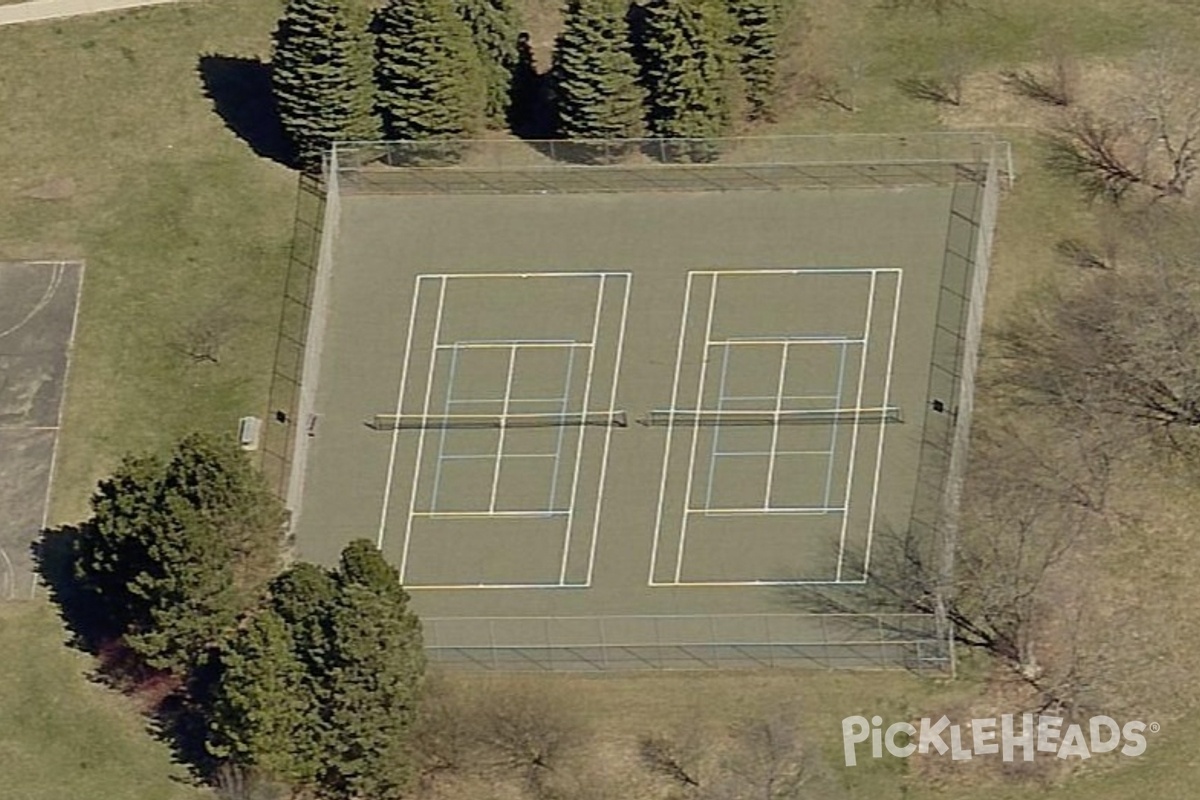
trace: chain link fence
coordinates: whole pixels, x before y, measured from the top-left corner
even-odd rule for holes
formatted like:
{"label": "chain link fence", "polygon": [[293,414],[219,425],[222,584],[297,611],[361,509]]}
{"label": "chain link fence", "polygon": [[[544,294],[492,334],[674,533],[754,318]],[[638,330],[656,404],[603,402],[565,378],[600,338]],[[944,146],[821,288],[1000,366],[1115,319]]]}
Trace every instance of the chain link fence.
{"label": "chain link fence", "polygon": [[900,667],[927,674],[946,674],[951,668],[950,647],[931,616],[906,614],[778,614],[648,615],[562,617],[426,618],[422,620],[426,651],[431,661],[449,669],[513,671],[570,671],[693,670],[776,667],[780,666],[828,669],[895,669]]}
{"label": "chain link fence", "polygon": [[1008,144],[984,133],[945,132],[907,135],[860,134],[702,139],[562,140],[508,140],[360,142],[339,143],[333,150],[334,169],[346,194],[464,194],[577,193],[647,191],[684,191],[889,186],[949,184],[961,179],[964,171],[982,170],[988,162],[1000,161],[1012,178],[1011,155]]}

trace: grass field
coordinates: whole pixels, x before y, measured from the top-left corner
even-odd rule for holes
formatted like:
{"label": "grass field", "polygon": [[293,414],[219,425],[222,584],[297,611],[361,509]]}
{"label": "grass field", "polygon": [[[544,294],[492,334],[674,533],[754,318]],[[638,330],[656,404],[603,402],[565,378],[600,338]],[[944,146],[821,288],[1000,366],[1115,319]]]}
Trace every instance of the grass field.
{"label": "grass field", "polygon": [[166,800],[197,800],[211,795],[187,786],[185,771],[173,762],[168,747],[149,738],[142,718],[123,697],[87,680],[92,660],[64,646],[66,634],[53,612],[42,604],[0,605],[0,703],[0,761],[4,766],[4,796],[24,800],[54,800],[65,797],[105,797],[114,800],[143,800],[149,796]]}
{"label": "grass field", "polygon": [[[0,259],[84,257],[89,264],[52,518],[63,522],[83,515],[90,486],[128,449],[161,445],[192,427],[228,431],[239,415],[263,409],[296,189],[294,177],[230,131],[205,95],[201,58],[215,53],[228,60],[207,62],[209,83],[247,65],[234,59],[263,54],[279,3],[274,0],[207,0],[202,3],[47,24],[0,28],[0,50],[7,55],[0,79]],[[1021,179],[1002,204],[990,308],[994,318],[1053,264],[1046,248],[1065,228],[1090,224],[1073,191],[1041,174],[1028,121],[982,95],[977,104],[953,113],[903,96],[893,83],[902,71],[929,68],[958,41],[975,57],[980,72],[1040,60],[1056,35],[1073,51],[1097,60],[1121,59],[1169,31],[1195,38],[1200,22],[1190,4],[1160,0],[1106,0],[1069,4],[1047,0],[1003,0],[939,21],[928,15],[884,15],[870,1],[813,0],[806,6],[814,44],[799,56],[852,86],[857,114],[809,100],[789,105],[775,129],[781,132],[911,130],[950,126],[998,129],[1016,143]],[[86,661],[67,650],[52,614],[38,603],[0,609],[0,646],[7,662],[0,681],[0,736],[7,789],[14,797],[190,797],[196,794],[172,781],[169,758],[123,702],[86,683]],[[1052,792],[1058,799],[1191,798],[1200,719],[1195,713],[1168,727],[1143,759],[1118,771],[1099,770]],[[1194,492],[1174,492],[1161,537],[1138,540],[1133,558],[1113,558],[1105,567],[1135,593],[1151,561],[1158,600],[1172,604],[1197,585],[1183,530],[1196,513]],[[589,698],[585,709],[610,730],[623,728],[629,709],[649,706],[693,709],[693,695],[739,684],[740,677],[649,676],[645,678],[563,679]],[[839,719],[851,698],[876,689],[916,712],[941,698],[901,677],[849,676],[814,679],[767,687],[765,695],[801,693],[820,719]],[[170,346],[216,312],[225,339],[219,363],[193,363]],[[867,770],[846,777],[856,798],[900,797],[900,783],[892,772]],[[1158,645],[1182,665],[1195,663],[1197,638],[1177,637]],[[1032,789],[990,785],[976,790],[997,798],[1037,796]],[[960,787],[912,788],[909,797],[961,797]],[[531,19],[549,24],[556,17],[549,2],[532,8]],[[1195,612],[1183,603],[1159,609],[1164,617]],[[243,112],[239,128],[257,130]]]}

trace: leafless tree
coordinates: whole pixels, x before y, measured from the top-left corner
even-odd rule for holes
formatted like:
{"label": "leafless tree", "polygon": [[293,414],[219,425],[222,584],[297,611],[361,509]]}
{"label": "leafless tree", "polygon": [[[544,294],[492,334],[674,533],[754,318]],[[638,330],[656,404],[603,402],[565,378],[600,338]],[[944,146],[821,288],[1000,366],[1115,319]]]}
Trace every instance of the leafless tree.
{"label": "leafless tree", "polygon": [[786,707],[736,720],[722,729],[700,731],[693,727],[643,736],[638,741],[638,757],[648,771],[662,779],[674,796],[691,800],[798,800],[817,780],[816,755],[805,744],[799,730],[797,713]]}
{"label": "leafless tree", "polygon": [[805,746],[797,728],[795,716],[786,712],[776,712],[768,716],[748,718],[736,722],[731,726],[725,752],[720,761],[721,769],[712,793],[714,800],[795,800],[801,797],[801,792],[813,783],[815,778],[814,757]]}
{"label": "leafless tree", "polygon": [[219,301],[210,303],[192,312],[190,316],[177,324],[169,345],[192,363],[219,363],[227,346],[245,324],[245,320],[229,298],[223,298]]}
{"label": "leafless tree", "polygon": [[1176,434],[1200,427],[1200,282],[1194,265],[1200,254],[1192,243],[1182,253],[1160,237],[1171,235],[1160,228],[1145,234],[1143,252],[1120,269],[1082,272],[1045,293],[999,330],[997,354],[1004,360],[1004,372],[1018,403],[1045,406],[1064,418],[1090,417],[1105,420],[1105,424],[1131,423],[1165,432],[1173,443],[1181,443]]}
{"label": "leafless tree", "polygon": [[970,70],[970,54],[961,46],[955,46],[943,55],[935,72],[900,79],[896,82],[899,89],[905,94],[915,99],[953,106],[962,106],[965,80]]}
{"label": "leafless tree", "polygon": [[1077,81],[1077,67],[1064,47],[1056,47],[1050,57],[1049,67],[1040,68],[1009,70],[1001,73],[1001,77],[1007,87],[1016,94],[1047,105],[1063,108],[1070,106],[1075,101]]}
{"label": "leafless tree", "polygon": [[1108,108],[1085,110],[1075,114],[1048,136],[1047,164],[1052,170],[1078,180],[1087,195],[1121,201],[1133,190],[1142,190],[1154,198],[1185,196],[1198,167],[1200,150],[1200,72],[1172,49],[1162,49],[1149,56],[1138,69],[1131,89]]}
{"label": "leafless tree", "polygon": [[563,697],[558,693],[535,685],[515,683],[490,689],[485,695],[474,697],[475,711],[471,724],[474,738],[478,745],[481,763],[500,773],[518,778],[533,797],[542,798],[553,795],[549,777],[558,769],[563,758],[584,740],[584,730],[578,719],[565,707]]}
{"label": "leafless tree", "polygon": [[686,797],[698,797],[702,788],[704,751],[696,731],[692,729],[681,733],[670,734],[656,733],[642,736],[638,741],[638,756],[643,766],[651,773],[663,779],[677,792]]}

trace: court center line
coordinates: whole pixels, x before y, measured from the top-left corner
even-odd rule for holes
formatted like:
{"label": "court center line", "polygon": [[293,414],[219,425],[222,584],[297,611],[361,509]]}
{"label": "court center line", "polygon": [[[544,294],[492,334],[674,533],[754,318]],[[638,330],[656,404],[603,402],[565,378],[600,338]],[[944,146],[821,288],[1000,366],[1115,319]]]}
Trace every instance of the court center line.
{"label": "court center line", "polygon": [[777,392],[774,405],[775,424],[772,428],[771,443],[763,505],[764,510],[771,509],[771,499],[778,446],[779,433],[781,428],[780,421],[783,403],[783,394],[786,378],[789,353],[789,345],[785,342],[782,347],[777,380]]}
{"label": "court center line", "polygon": [[[419,275],[414,281],[413,295],[403,360],[400,366],[400,375],[395,407],[395,414],[398,419],[401,414],[410,362],[412,344],[416,325],[417,311],[421,294],[421,279]],[[385,481],[377,540],[377,548],[382,550],[384,540],[397,455],[400,430],[398,425],[392,433],[389,458],[385,474]],[[406,538],[409,526],[406,522]],[[403,571],[401,570],[401,581],[403,578]]]}
{"label": "court center line", "polygon": [[[862,347],[855,404],[855,417],[852,424],[849,460],[843,506],[848,509],[850,505],[857,451],[857,443],[860,426],[858,418],[858,411],[862,406],[867,360],[870,347],[869,343],[876,289],[876,274],[872,272],[868,295],[864,326],[864,338],[868,339],[868,343]],[[835,579],[840,582],[845,552],[845,545],[849,522],[849,513],[843,516],[840,534]]]}
{"label": "court center line", "polygon": [[[705,346],[701,363],[695,408],[702,408],[708,362],[707,353],[707,345],[711,338],[719,278],[715,275],[711,277],[710,292],[704,335]],[[700,426],[692,426],[692,435],[684,499],[685,507],[690,505],[700,430]],[[677,550],[674,577],[676,582],[680,582],[684,555],[688,522],[687,515],[684,515]]]}
{"label": "court center line", "polygon": [[[886,423],[879,434],[873,483],[872,495],[863,566],[863,581],[867,579],[869,572],[874,523],[876,513],[885,435],[887,430]],[[883,405],[887,406],[890,399],[890,390],[898,326],[903,272],[898,272],[891,325],[884,390]]]}
{"label": "court center line", "polygon": [[[399,570],[400,582],[404,584],[411,541],[414,515],[421,475],[425,444],[429,430],[424,425],[418,437],[406,527]],[[422,409],[422,422],[427,423],[429,416],[437,358],[437,350],[431,350]],[[447,281],[444,277],[440,282],[437,311],[431,343],[436,346],[439,342],[444,314],[447,286]],[[406,373],[409,365],[406,358]]]}
{"label": "court center line", "polygon": [[[590,543],[585,585],[590,586],[592,581],[601,517],[612,434],[615,426],[610,424],[606,427],[593,521],[592,538]],[[609,398],[609,415],[615,414],[620,373],[623,357],[623,351],[632,279],[628,274],[623,277],[623,299],[613,368],[612,381]]]}
{"label": "court center line", "polygon": [[666,433],[660,481],[660,489],[651,552],[648,585],[656,585],[655,573],[663,519],[671,451],[675,426],[674,417],[676,411],[685,344],[685,340],[689,318],[694,272],[689,271],[687,275],[679,333],[676,362],[671,393],[670,412],[671,416]]}
{"label": "court center line", "polygon": [[[560,562],[560,583],[564,582],[567,569],[575,516],[574,515],[578,492],[578,487],[587,426],[581,424],[576,440],[576,453],[568,505],[569,510],[566,529],[563,540]],[[598,339],[607,278],[607,274],[601,274],[597,292],[591,336],[593,346]],[[585,415],[590,411],[590,401],[595,361],[595,347],[588,350],[583,399],[581,412]]]}
{"label": "court center line", "polygon": [[[507,425],[502,425],[500,429],[491,486],[489,511],[495,512],[498,487],[502,465],[507,429]],[[518,345],[514,344],[509,346],[509,355],[506,378],[504,398],[501,413],[501,419],[507,417],[509,411],[518,349]]]}

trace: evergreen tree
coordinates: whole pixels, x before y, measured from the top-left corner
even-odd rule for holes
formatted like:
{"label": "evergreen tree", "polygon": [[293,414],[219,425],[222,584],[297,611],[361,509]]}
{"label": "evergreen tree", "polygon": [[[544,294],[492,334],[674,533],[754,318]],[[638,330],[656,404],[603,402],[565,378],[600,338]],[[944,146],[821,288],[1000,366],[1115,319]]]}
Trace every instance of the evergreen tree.
{"label": "evergreen tree", "polygon": [[344,0],[289,0],[276,32],[272,57],[272,83],[282,123],[294,144],[300,164],[309,169],[319,166],[322,154],[337,140],[378,139],[379,125],[374,115],[370,42],[366,35],[364,15],[348,8]]}
{"label": "evergreen tree", "polygon": [[782,13],[779,0],[729,0],[729,9],[736,23],[729,41],[735,49],[745,87],[745,93],[749,114],[753,119],[769,116],[776,89],[778,65],[778,42],[782,25]]}
{"label": "evergreen tree", "polygon": [[409,747],[409,733],[414,721],[425,666],[419,621],[407,606],[407,595],[400,586],[397,573],[371,544],[363,541],[351,544],[343,554],[338,596],[330,611],[331,653],[325,678],[328,694],[327,717],[330,735],[322,784],[339,798],[370,797],[382,800],[400,797],[413,775]]}
{"label": "evergreen tree", "polygon": [[486,102],[486,80],[467,24],[457,15],[452,0],[389,0],[377,11],[375,26],[377,37],[376,69],[377,99],[383,118],[386,134],[390,139],[417,140],[467,137],[477,129],[482,120]]}
{"label": "evergreen tree", "polygon": [[286,622],[269,608],[257,612],[243,624],[219,651],[217,658],[217,680],[208,704],[209,735],[206,744],[210,754],[239,766],[251,768],[272,779],[298,783],[310,783],[318,771],[320,725],[312,697],[305,690],[305,669],[296,656],[294,644]]}
{"label": "evergreen tree", "polygon": [[519,60],[518,41],[520,24],[518,15],[510,0],[455,0],[457,13],[467,24],[486,80],[486,99],[485,114],[490,122],[503,124],[506,120],[513,94],[513,83]]}
{"label": "evergreen tree", "polygon": [[275,570],[284,521],[282,506],[236,447],[196,435],[183,438],[166,462],[152,457],[126,457],[112,478],[101,483],[92,501],[93,517],[84,528],[76,558],[77,575],[111,617],[115,627],[150,665],[185,673],[232,624]]}
{"label": "evergreen tree", "polygon": [[722,27],[722,10],[709,0],[652,0],[644,8],[644,15],[640,29],[640,53],[643,63],[643,80],[647,88],[649,104],[648,122],[652,135],[665,138],[712,138],[726,133],[731,123],[729,62]]}
{"label": "evergreen tree", "polygon": [[636,137],[643,133],[643,92],[638,81],[638,66],[631,52],[628,22],[625,17],[626,6],[619,0],[568,0],[564,15],[563,31],[557,40],[552,74],[557,116],[557,133],[564,138],[598,139]]}

